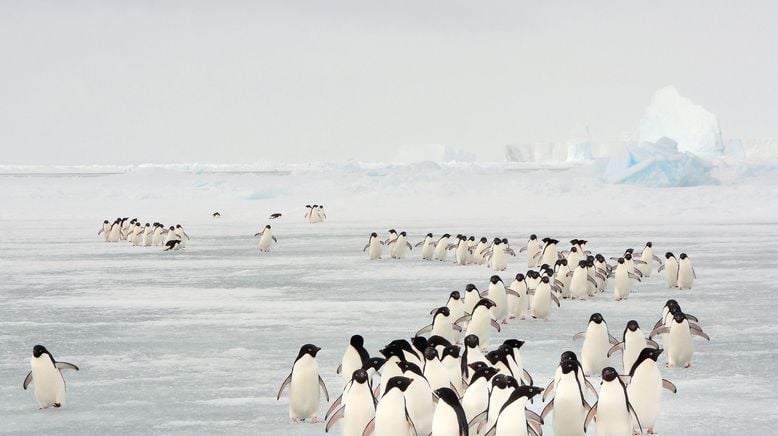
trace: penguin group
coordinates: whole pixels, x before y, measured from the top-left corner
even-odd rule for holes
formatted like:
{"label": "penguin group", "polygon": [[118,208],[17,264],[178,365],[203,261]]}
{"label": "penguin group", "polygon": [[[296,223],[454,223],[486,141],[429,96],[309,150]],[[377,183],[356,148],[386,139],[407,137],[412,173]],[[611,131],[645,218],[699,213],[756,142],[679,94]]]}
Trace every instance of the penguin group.
{"label": "penguin group", "polygon": [[327,217],[324,211],[324,206],[315,204],[313,205],[306,205],[306,211],[304,217],[310,223],[322,223],[326,221]]}
{"label": "penguin group", "polygon": [[162,223],[156,222],[151,224],[147,222],[143,226],[138,218],[118,218],[112,222],[104,220],[102,228],[98,231],[98,235],[103,237],[104,242],[113,242],[126,241],[130,243],[134,246],[164,246],[166,251],[184,249],[189,237],[180,224],[166,228]]}

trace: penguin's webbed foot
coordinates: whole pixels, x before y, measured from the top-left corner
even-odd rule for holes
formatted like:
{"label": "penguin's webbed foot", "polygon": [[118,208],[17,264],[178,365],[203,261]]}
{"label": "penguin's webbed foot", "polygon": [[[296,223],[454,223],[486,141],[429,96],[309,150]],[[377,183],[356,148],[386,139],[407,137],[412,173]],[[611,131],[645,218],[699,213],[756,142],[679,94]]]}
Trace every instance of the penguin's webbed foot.
{"label": "penguin's webbed foot", "polygon": [[313,418],[312,416],[311,422],[312,424],[316,424],[320,422],[318,418],[319,417],[314,416]]}
{"label": "penguin's webbed foot", "polygon": [[53,407],[57,408],[61,407],[61,403],[55,403],[54,402]]}

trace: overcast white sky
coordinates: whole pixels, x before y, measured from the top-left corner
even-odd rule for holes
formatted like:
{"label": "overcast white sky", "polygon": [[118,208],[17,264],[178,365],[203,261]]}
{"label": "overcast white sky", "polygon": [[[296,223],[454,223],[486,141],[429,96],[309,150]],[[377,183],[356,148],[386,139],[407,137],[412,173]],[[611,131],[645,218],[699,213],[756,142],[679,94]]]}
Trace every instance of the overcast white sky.
{"label": "overcast white sky", "polygon": [[29,163],[253,162],[260,160],[296,161],[353,159],[379,161],[392,159],[399,145],[445,144],[474,151],[482,159],[501,159],[503,144],[539,141],[565,141],[588,124],[594,140],[602,143],[635,131],[642,113],[655,89],[673,83],[680,93],[718,115],[725,137],[778,137],[778,1],[712,1],[366,1],[13,1],[0,2],[0,162]]}

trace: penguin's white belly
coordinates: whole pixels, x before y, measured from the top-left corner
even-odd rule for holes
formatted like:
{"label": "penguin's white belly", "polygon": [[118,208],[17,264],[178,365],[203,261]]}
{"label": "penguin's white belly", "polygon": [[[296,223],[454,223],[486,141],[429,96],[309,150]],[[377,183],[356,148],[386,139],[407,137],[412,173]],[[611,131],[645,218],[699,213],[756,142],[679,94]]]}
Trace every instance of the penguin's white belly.
{"label": "penguin's white belly", "polygon": [[665,341],[667,350],[669,366],[684,367],[690,363],[693,352],[693,343],[690,331],[686,323],[678,324],[673,322],[671,326],[670,331]]}
{"label": "penguin's white belly", "polygon": [[501,413],[497,422],[495,436],[527,436],[527,423],[524,408],[526,404],[526,401],[521,399],[515,401]]}
{"label": "penguin's white belly", "polygon": [[637,369],[628,386],[628,396],[643,428],[653,427],[658,416],[662,382],[661,375],[656,365],[642,366],[647,364],[643,363]]}
{"label": "penguin's white belly", "polygon": [[108,242],[116,242],[120,240],[121,234],[120,230],[119,230],[118,226],[111,229],[108,239]]}
{"label": "penguin's white belly", "polygon": [[273,240],[272,239],[272,235],[269,231],[265,231],[261,236],[259,243],[259,248],[264,251],[269,251],[270,248]]}
{"label": "penguin's white belly", "polygon": [[432,260],[433,255],[435,250],[435,245],[429,240],[425,240],[425,241],[422,247],[422,252],[421,254],[423,259],[428,260]]}
{"label": "penguin's white belly", "polygon": [[541,253],[541,248],[534,244],[529,245],[527,250],[528,256],[527,264],[528,268],[531,268],[538,265],[539,257],[540,251]]}
{"label": "penguin's white belly", "polygon": [[[647,347],[646,339],[642,337],[642,333],[638,334],[628,332],[625,343],[623,346],[622,355],[622,360],[624,373],[628,374],[643,348]],[[631,333],[633,337],[629,337]]]}
{"label": "penguin's white belly", "polygon": [[362,436],[363,431],[370,421],[375,415],[375,410],[372,397],[370,395],[368,386],[359,386],[360,392],[351,392],[349,400],[345,406],[343,419],[342,436]]}
{"label": "penguin's white belly", "polygon": [[678,266],[675,262],[667,261],[665,268],[665,277],[668,287],[676,287],[678,279]]}
{"label": "penguin's white belly", "polygon": [[406,391],[406,404],[409,415],[414,424],[418,433],[428,435],[431,431],[432,421],[434,410],[433,394],[428,383],[425,379],[416,376],[414,382],[410,385]]}
{"label": "penguin's white belly", "polygon": [[289,396],[290,400],[289,413],[291,419],[302,419],[316,416],[318,412],[320,396],[318,377],[318,373],[315,368],[296,367],[293,371],[290,386],[290,392]]}
{"label": "penguin's white belly", "polygon": [[625,299],[629,296],[631,289],[632,284],[627,272],[625,268],[618,268],[615,275],[614,286],[614,297],[617,299]]}
{"label": "penguin's white belly", "polygon": [[[65,383],[60,371],[48,362],[39,362],[33,361],[32,368],[34,393],[36,400],[41,408],[46,408],[56,403],[60,405],[64,403],[65,397]],[[45,354],[42,358],[46,358]]]}
{"label": "penguin's white belly", "polygon": [[596,436],[631,436],[632,428],[631,418],[627,408],[623,389],[618,381],[604,383],[600,391],[596,417]]}
{"label": "penguin's white belly", "polygon": [[432,422],[432,436],[459,436],[459,425],[456,414],[452,408],[448,404],[440,400],[435,410]]}
{"label": "penguin's white belly", "polygon": [[557,384],[554,402],[553,419],[553,426],[555,436],[584,436],[583,427],[585,416],[585,411],[581,401],[577,383],[574,385],[568,381],[561,382]]}
{"label": "penguin's white belly", "polygon": [[507,295],[504,289],[495,287],[495,292],[489,292],[489,298],[493,300],[496,305],[492,309],[493,317],[498,323],[502,321],[507,318],[508,312],[508,306]]}
{"label": "penguin's white belly", "polygon": [[682,261],[679,267],[678,272],[678,280],[677,284],[680,289],[691,289],[694,281],[692,269],[691,265],[688,262]]}
{"label": "penguin's white belly", "polygon": [[574,298],[584,300],[588,299],[588,276],[586,271],[582,269],[578,268],[575,271],[571,280],[570,291]]}
{"label": "penguin's white belly", "polygon": [[441,241],[437,243],[437,244],[434,251],[434,258],[437,260],[445,261],[447,256],[447,241]]}
{"label": "penguin's white belly", "polygon": [[376,240],[372,242],[371,241],[368,252],[369,254],[369,258],[372,260],[380,259],[381,255],[381,247],[380,243]]}
{"label": "penguin's white belly", "polygon": [[645,250],[640,260],[646,263],[642,264],[638,264],[637,268],[645,278],[650,277],[653,267],[653,252],[646,253]]}
{"label": "penguin's white belly", "polygon": [[462,406],[468,422],[469,422],[477,415],[485,410],[488,405],[488,390],[486,384],[487,382],[481,377],[476,383],[468,387],[462,399]]}
{"label": "penguin's white belly", "polygon": [[586,374],[597,375],[606,367],[608,363],[607,352],[609,348],[609,344],[607,331],[597,325],[597,327],[588,329],[581,353],[581,362],[583,370]]}
{"label": "penguin's white belly", "polygon": [[341,376],[346,383],[350,381],[352,377],[354,371],[361,368],[362,364],[361,358],[358,353],[353,347],[349,346],[343,357],[341,361]]}
{"label": "penguin's white belly", "polygon": [[405,416],[405,410],[401,409],[403,399],[399,399],[391,402],[398,407],[392,407],[392,405],[378,405],[375,416],[375,427],[374,436],[417,436],[412,434],[412,430]]}
{"label": "penguin's white belly", "polygon": [[532,310],[533,314],[536,318],[543,319],[547,319],[550,314],[551,302],[551,297],[550,292],[541,289],[537,289],[535,293],[532,300]]}
{"label": "penguin's white belly", "polygon": [[468,324],[465,336],[473,334],[479,337],[479,344],[482,348],[487,347],[490,337],[490,330],[491,326],[490,317],[487,312],[486,314],[481,312],[483,306],[479,306],[479,313],[475,314]]}
{"label": "penguin's white belly", "polygon": [[504,253],[504,249],[500,248],[501,247],[496,247],[492,254],[491,263],[491,269],[494,271],[504,271],[507,267],[507,254]]}
{"label": "penguin's white belly", "polygon": [[454,334],[453,325],[450,321],[450,317],[444,317],[440,314],[436,319],[434,323],[432,328],[431,335],[435,335],[440,336],[448,340],[453,343],[457,342]]}

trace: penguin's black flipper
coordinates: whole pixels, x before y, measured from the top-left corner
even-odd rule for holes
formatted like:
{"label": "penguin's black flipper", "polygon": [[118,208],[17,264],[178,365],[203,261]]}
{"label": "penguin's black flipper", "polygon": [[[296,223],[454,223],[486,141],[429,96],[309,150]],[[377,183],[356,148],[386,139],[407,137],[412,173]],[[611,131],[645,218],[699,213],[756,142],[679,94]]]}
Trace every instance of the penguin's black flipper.
{"label": "penguin's black flipper", "polygon": [[552,399],[544,408],[541,413],[541,419],[545,419],[546,416],[553,410],[554,404],[554,400]]}
{"label": "penguin's black flipper", "polygon": [[23,389],[26,390],[27,388],[33,381],[32,371],[30,371],[25,378],[23,384]]}
{"label": "penguin's black flipper", "polygon": [[326,401],[330,402],[329,401],[329,395],[325,384],[321,376],[318,376],[318,381],[321,388],[325,396]]}
{"label": "penguin's black flipper", "polygon": [[72,369],[78,371],[79,371],[79,368],[75,365],[70,363],[64,362],[56,362],[55,364],[56,368],[61,369]]}
{"label": "penguin's black flipper", "polygon": [[675,385],[671,382],[669,380],[663,379],[662,380],[662,387],[674,393],[677,393],[677,389]]}
{"label": "penguin's black flipper", "polygon": [[273,241],[277,243],[278,241],[276,237],[274,236],[272,236]]}
{"label": "penguin's black flipper", "polygon": [[344,417],[345,407],[346,406],[342,406],[331,416],[330,420],[326,423],[325,432],[326,434],[330,430],[333,425],[339,420]]}
{"label": "penguin's black flipper", "polygon": [[591,408],[587,414],[584,423],[584,433],[586,433],[588,427],[592,419],[594,419],[596,415],[598,406],[598,403],[595,403]]}
{"label": "penguin's black flipper", "polygon": [[277,396],[277,400],[280,399],[281,394],[286,387],[290,385],[291,381],[292,374],[290,373],[284,381],[281,386],[278,392]]}

